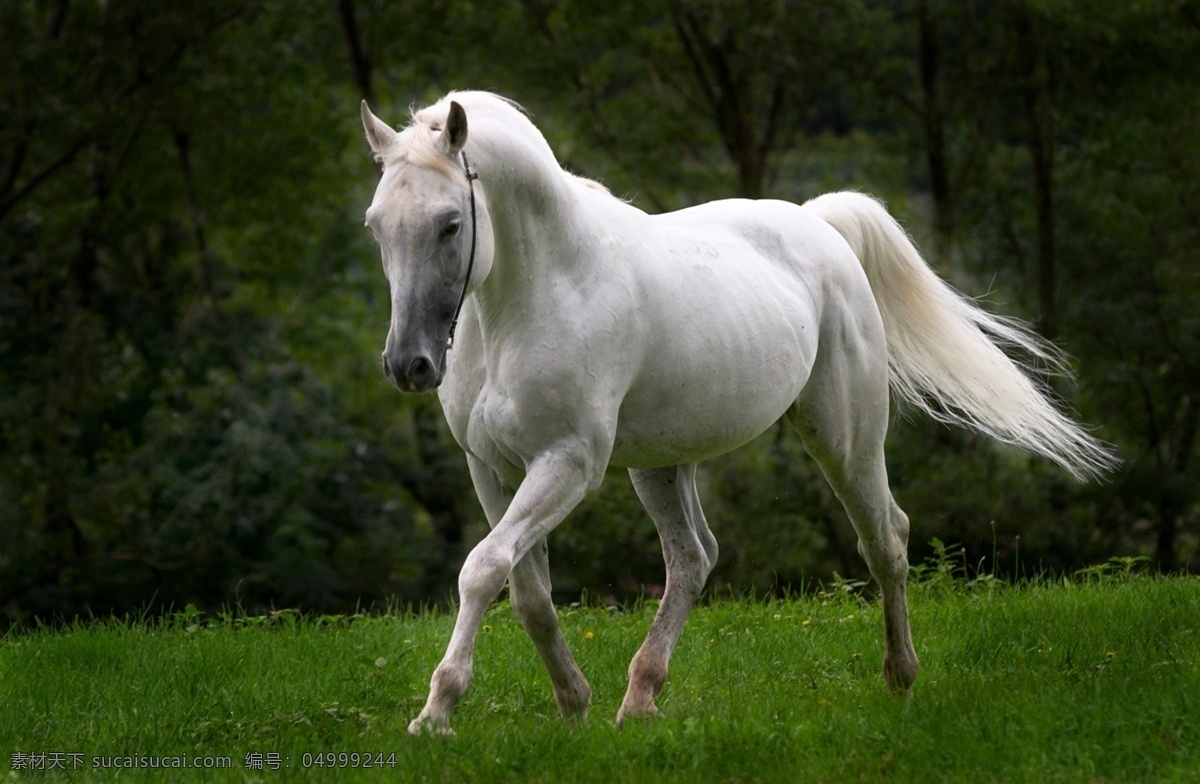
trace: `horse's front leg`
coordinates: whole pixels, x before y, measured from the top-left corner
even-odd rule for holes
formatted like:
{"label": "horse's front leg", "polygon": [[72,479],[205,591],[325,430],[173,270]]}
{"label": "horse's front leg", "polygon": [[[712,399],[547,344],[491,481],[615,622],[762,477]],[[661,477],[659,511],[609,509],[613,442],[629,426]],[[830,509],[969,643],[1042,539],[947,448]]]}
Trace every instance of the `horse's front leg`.
{"label": "horse's front leg", "polygon": [[[563,717],[573,721],[585,719],[592,689],[577,665],[561,632],[558,617],[551,596],[551,585],[546,540],[542,539],[515,565],[509,576],[510,604],[530,637],[549,673],[556,703]],[[477,494],[492,528],[501,522],[512,501],[512,494],[495,471],[475,457],[467,457]]]}
{"label": "horse's front leg", "polygon": [[460,606],[451,639],[445,655],[433,674],[426,706],[408,728],[411,734],[425,730],[450,733],[449,720],[454,707],[467,690],[472,677],[472,653],[485,611],[496,598],[513,568],[580,502],[588,490],[597,484],[596,472],[605,469],[577,450],[560,449],[543,453],[531,463],[524,479],[499,523],[468,555],[459,577]]}

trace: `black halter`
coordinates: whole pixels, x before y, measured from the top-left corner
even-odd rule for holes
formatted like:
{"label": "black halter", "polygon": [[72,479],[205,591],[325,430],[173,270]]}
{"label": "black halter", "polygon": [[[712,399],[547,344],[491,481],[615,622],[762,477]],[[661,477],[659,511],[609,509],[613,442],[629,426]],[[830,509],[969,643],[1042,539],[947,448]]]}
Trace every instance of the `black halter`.
{"label": "black halter", "polygon": [[451,323],[446,344],[446,351],[453,348],[455,333],[461,311],[464,304],[471,278],[475,258],[477,233],[476,204],[473,183],[478,177],[477,173],[472,173],[464,150],[461,154],[470,192],[471,224],[471,246],[465,279],[453,319]]}

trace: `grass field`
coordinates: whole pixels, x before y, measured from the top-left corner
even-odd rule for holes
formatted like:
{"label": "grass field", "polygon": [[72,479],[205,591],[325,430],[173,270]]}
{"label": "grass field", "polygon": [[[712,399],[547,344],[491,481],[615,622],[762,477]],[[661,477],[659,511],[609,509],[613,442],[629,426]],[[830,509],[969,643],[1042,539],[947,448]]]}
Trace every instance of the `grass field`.
{"label": "grass field", "polygon": [[[605,782],[706,781],[1200,782],[1200,579],[1137,576],[1115,567],[1065,581],[1005,585],[991,579],[967,583],[933,569],[912,591],[912,625],[924,671],[910,698],[888,694],[881,681],[882,621],[879,606],[838,585],[824,595],[774,601],[712,600],[693,613],[659,705],[665,717],[614,727],[628,661],[653,617],[652,601],[627,611],[577,606],[560,610],[565,633],[595,690],[589,723],[573,731],[558,720],[545,672],[507,605],[491,609],[476,652],[476,681],[455,715],[456,738],[409,737],[404,729],[423,704],[428,678],[448,638],[452,619],[441,613],[303,619],[288,611],[264,618],[211,617],[185,611],[166,621],[98,621],[65,629],[14,632],[0,642],[0,776],[22,781],[50,778],[253,781],[325,780]],[[229,764],[221,770],[116,769],[116,764],[149,764],[154,757],[185,757],[188,764]]]}

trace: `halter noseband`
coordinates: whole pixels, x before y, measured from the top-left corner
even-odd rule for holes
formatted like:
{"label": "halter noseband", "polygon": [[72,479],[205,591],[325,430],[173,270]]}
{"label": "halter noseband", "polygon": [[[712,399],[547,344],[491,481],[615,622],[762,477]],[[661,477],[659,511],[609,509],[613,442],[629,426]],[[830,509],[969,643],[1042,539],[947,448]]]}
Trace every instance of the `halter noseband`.
{"label": "halter noseband", "polygon": [[476,201],[472,182],[478,178],[478,174],[471,171],[464,149],[461,154],[470,192],[471,226],[472,231],[470,252],[465,279],[450,327],[446,345],[447,351],[453,348],[455,334],[460,314],[464,304],[472,274],[476,251],[477,228],[476,213]]}

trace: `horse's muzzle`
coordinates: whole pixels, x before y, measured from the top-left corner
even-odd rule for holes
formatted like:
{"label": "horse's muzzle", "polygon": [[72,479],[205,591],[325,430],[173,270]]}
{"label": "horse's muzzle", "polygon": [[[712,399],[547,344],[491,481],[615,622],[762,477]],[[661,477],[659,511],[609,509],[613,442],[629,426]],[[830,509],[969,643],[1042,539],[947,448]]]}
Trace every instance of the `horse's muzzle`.
{"label": "horse's muzzle", "polygon": [[422,354],[407,357],[389,356],[385,351],[382,362],[384,374],[403,392],[417,393],[430,391],[441,383],[443,376],[443,363],[437,363],[431,358]]}

